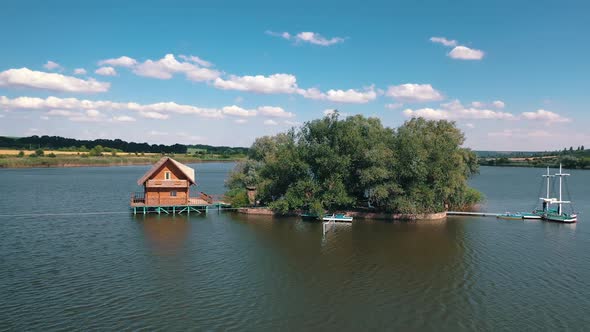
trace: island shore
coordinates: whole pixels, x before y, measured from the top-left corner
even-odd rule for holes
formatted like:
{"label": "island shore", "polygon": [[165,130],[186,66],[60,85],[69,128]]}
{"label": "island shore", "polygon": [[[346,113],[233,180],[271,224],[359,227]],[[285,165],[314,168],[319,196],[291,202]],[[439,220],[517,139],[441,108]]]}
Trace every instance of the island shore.
{"label": "island shore", "polygon": [[[374,212],[346,211],[345,214],[359,219],[376,220],[394,220],[398,221],[405,220],[405,221],[412,220],[440,220],[447,217],[446,211],[435,213],[413,214],[380,213]],[[252,215],[281,216],[286,216],[276,213],[268,208],[242,208],[237,210],[238,213]],[[295,216],[298,214],[294,212],[287,215],[289,216]]]}

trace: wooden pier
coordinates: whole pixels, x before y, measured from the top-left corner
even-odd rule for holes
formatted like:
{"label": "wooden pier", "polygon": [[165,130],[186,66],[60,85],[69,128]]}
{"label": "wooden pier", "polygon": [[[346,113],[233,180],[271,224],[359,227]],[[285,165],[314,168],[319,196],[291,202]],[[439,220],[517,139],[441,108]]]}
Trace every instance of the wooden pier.
{"label": "wooden pier", "polygon": [[501,214],[497,213],[479,212],[471,212],[453,211],[448,211],[446,212],[448,216],[470,216],[489,217],[496,217]]}

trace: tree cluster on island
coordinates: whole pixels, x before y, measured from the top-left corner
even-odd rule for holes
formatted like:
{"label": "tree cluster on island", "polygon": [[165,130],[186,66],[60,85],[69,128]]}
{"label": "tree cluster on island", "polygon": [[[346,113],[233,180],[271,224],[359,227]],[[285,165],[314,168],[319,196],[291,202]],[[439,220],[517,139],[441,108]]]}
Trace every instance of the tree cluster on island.
{"label": "tree cluster on island", "polygon": [[226,195],[234,206],[249,206],[248,191],[255,189],[257,204],[269,207],[280,214],[302,209],[320,215],[326,211],[362,209],[384,212],[412,214],[441,212],[447,209],[463,209],[481,201],[483,195],[468,186],[467,179],[478,172],[477,156],[469,149],[462,147],[464,136],[454,123],[445,120],[431,121],[420,118],[411,119],[396,129],[385,127],[378,118],[368,118],[358,115],[342,119],[335,113],[320,119],[311,121],[278,135],[258,138],[250,148],[248,159],[238,163],[226,182],[228,189]]}

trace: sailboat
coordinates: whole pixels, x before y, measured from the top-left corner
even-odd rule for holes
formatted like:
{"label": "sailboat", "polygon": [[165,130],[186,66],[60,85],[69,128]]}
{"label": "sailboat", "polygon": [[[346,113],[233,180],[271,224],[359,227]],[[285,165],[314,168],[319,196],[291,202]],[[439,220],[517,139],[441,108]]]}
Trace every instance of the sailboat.
{"label": "sailboat", "polygon": [[570,174],[562,172],[562,166],[560,163],[559,173],[555,174],[556,177],[559,177],[559,200],[552,199],[554,200],[549,203],[552,204],[557,204],[557,210],[551,209],[547,209],[544,215],[544,219],[551,221],[567,223],[575,223],[577,220],[577,215],[572,213],[573,214],[568,214],[563,212],[563,204],[571,204],[571,201],[564,201],[562,198],[562,181],[564,176],[570,176]]}
{"label": "sailboat", "polygon": [[[577,220],[577,214],[568,214],[563,211],[563,204],[571,204],[571,201],[564,201],[562,195],[562,187],[563,177],[571,175],[567,173],[563,173],[561,163],[560,165],[558,173],[551,175],[547,167],[547,174],[542,176],[546,178],[546,188],[547,192],[546,197],[541,197],[542,205],[542,209],[536,209],[529,213],[522,213],[523,219],[541,219],[558,222],[567,223],[575,223]],[[554,177],[559,177],[559,198],[550,198],[550,180]],[[557,204],[557,208],[552,207],[551,204]]]}
{"label": "sailboat", "polygon": [[546,178],[546,197],[541,197],[540,200],[542,200],[542,209],[535,209],[529,213],[525,213],[527,212],[521,213],[524,219],[542,219],[544,214],[548,210],[550,202],[554,200],[553,198],[550,198],[550,182],[551,178],[555,177],[555,175],[551,175],[550,172],[549,167],[547,167],[547,174],[541,176]]}

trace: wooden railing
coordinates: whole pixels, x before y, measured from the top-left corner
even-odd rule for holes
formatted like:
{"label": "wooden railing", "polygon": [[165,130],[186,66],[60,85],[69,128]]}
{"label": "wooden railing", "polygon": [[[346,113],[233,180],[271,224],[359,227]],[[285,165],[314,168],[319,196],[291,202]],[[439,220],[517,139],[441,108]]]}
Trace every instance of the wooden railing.
{"label": "wooden railing", "polygon": [[145,203],[145,193],[143,192],[135,192],[131,194],[131,203]]}
{"label": "wooden railing", "polygon": [[209,195],[202,192],[200,192],[199,198],[200,198],[205,201],[209,204],[212,204],[213,202],[213,197]]}
{"label": "wooden railing", "polygon": [[188,187],[188,181],[186,180],[161,180],[154,179],[146,181],[146,185],[148,187],[155,187],[174,188],[184,188]]}

